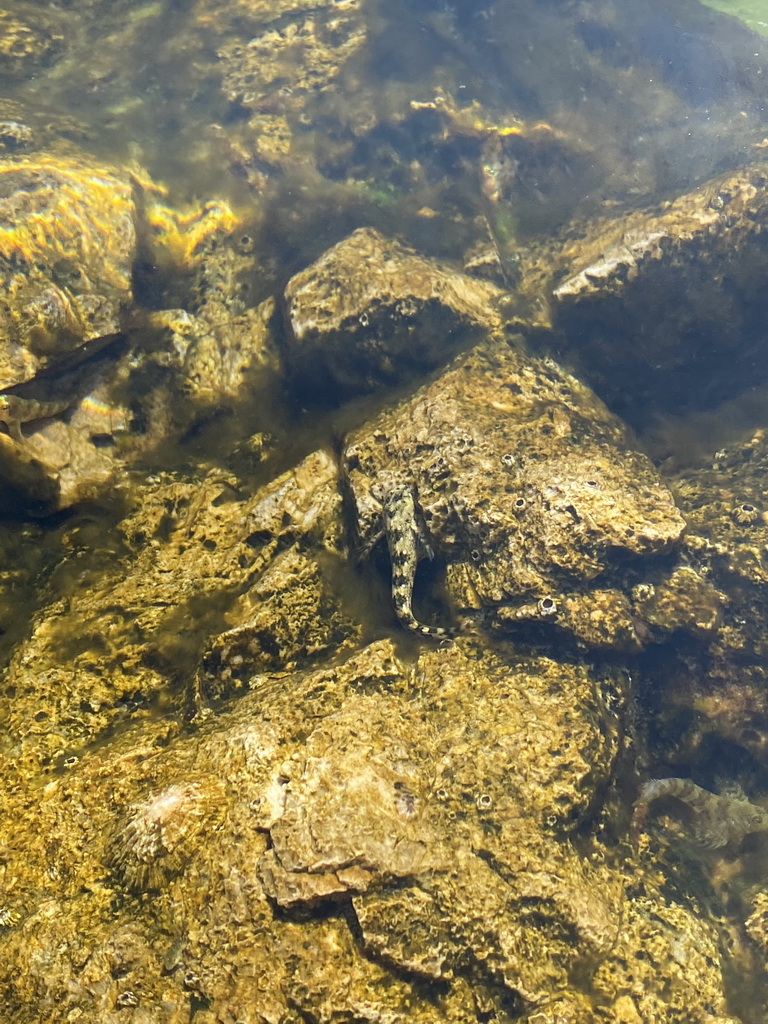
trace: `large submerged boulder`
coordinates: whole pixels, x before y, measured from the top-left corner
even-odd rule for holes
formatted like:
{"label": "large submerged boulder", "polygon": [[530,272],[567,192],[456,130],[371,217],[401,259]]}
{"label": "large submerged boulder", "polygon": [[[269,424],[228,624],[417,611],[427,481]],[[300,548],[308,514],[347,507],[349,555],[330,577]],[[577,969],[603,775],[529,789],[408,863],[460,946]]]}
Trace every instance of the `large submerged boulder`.
{"label": "large submerged boulder", "polygon": [[288,340],[290,360],[299,378],[312,382],[319,399],[328,385],[343,397],[400,380],[443,364],[451,355],[498,321],[491,304],[502,293],[496,285],[469,277],[451,267],[426,258],[411,249],[373,229],[361,228],[323,254],[320,258],[289,281],[285,293],[290,332]]}
{"label": "large submerged boulder", "polygon": [[763,283],[768,267],[765,241],[768,228],[768,165],[757,165],[718,177],[655,208],[566,226],[559,235],[523,256],[521,287],[510,301],[517,312],[512,318],[529,334],[553,331],[558,350],[571,356],[606,402],[633,425],[645,427],[660,413],[675,414],[708,407],[743,390],[745,379],[753,383],[766,379],[762,357],[766,311]]}
{"label": "large submerged boulder", "polygon": [[[624,702],[620,680],[538,658],[518,661],[507,647],[492,653],[472,642],[444,651],[423,651],[410,666],[383,640],[330,667],[272,678],[194,733],[175,736],[161,720],[92,751],[35,792],[35,824],[22,810],[31,794],[24,783],[8,793],[1,812],[8,824],[2,856],[15,881],[3,907],[4,951],[0,966],[6,1006],[22,1020],[81,1014],[104,1024],[123,1008],[163,1022],[202,1020],[289,1021],[297,1011],[322,1021],[401,1019],[432,1022],[534,1014],[546,1023],[593,1020],[595,992],[605,1019],[620,1022],[663,1018],[670,1023],[727,1021],[714,927],[662,894],[655,879],[636,862],[613,865],[599,841],[580,851],[562,838],[583,821],[621,752],[621,730],[606,727]],[[605,695],[613,692],[614,713],[605,719]]]}
{"label": "large submerged boulder", "polygon": [[500,339],[492,339],[459,358],[437,378],[348,437],[344,455],[361,548],[369,548],[382,528],[382,504],[391,488],[404,484],[414,490],[436,554],[447,564],[447,585],[460,613],[484,608],[508,626],[533,619],[564,626],[588,642],[638,647],[642,642],[628,597],[621,595],[641,564],[669,553],[681,539],[685,522],[649,458],[635,450],[626,428],[587,387],[552,361],[536,358]]}

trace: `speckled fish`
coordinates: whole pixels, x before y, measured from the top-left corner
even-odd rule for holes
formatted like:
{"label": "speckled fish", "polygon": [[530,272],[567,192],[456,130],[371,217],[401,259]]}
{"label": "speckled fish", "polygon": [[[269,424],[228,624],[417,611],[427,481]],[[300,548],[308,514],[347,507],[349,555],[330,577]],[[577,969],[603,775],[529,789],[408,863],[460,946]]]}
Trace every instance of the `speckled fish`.
{"label": "speckled fish", "polygon": [[768,811],[741,798],[719,795],[703,789],[688,779],[676,778],[665,778],[647,781],[641,788],[637,806],[642,809],[652,801],[661,798],[672,797],[687,805],[694,814],[693,831],[695,839],[703,846],[715,849],[740,842],[745,835],[768,829]]}
{"label": "speckled fish", "polygon": [[422,635],[448,639],[453,633],[444,627],[435,627],[419,622],[413,614],[412,603],[415,574],[421,555],[432,558],[433,554],[427,529],[419,510],[413,488],[405,483],[391,486],[382,497],[382,510],[383,524],[390,556],[392,579],[392,595],[394,608],[398,619],[403,626]]}
{"label": "speckled fish", "polygon": [[115,333],[91,339],[48,365],[36,375],[28,380],[0,390],[0,421],[4,422],[11,437],[20,443],[25,440],[21,430],[21,424],[59,415],[77,403],[93,375],[103,362],[116,360],[127,349],[128,339],[124,333]]}

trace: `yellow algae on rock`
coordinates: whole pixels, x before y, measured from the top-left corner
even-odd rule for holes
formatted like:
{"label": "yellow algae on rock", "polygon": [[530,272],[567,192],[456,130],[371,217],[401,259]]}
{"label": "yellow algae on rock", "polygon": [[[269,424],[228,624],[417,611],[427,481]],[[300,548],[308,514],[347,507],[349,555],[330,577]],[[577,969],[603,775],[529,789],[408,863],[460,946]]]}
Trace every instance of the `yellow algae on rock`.
{"label": "yellow algae on rock", "polygon": [[131,299],[131,278],[135,252],[134,206],[129,180],[117,170],[71,158],[38,157],[0,161],[0,302],[0,386],[8,386],[31,378],[54,356],[71,350],[86,338],[108,334],[117,329],[121,310]]}
{"label": "yellow algae on rock", "polygon": [[183,338],[164,330],[169,317],[158,313],[156,346],[147,346],[137,334],[131,337],[132,357],[118,368],[117,361],[100,376],[95,393],[84,390],[46,420],[42,415],[24,433],[27,453],[3,443],[0,453],[0,478],[13,483],[12,505],[39,516],[100,493],[138,453],[209,415],[223,396],[248,401],[268,368],[276,369],[271,322],[273,304],[265,308],[247,305],[238,286],[241,263],[231,267],[227,236],[240,222],[228,204],[215,199],[195,207],[171,208],[165,187],[154,184],[139,167],[110,168],[76,158],[46,157],[0,161],[0,381],[0,390],[36,379],[43,372],[50,381],[56,376],[59,358],[82,346],[83,341],[115,333],[131,305],[134,266],[143,261],[172,275],[188,274],[198,315],[170,311],[171,319],[190,323]]}
{"label": "yellow algae on rock", "polygon": [[131,259],[134,239],[133,220],[134,207],[129,183],[112,169],[76,162],[42,157],[34,160],[21,159],[0,164],[0,258],[30,265],[49,264],[64,259],[79,271],[81,283],[92,287],[105,286],[126,291],[130,289]]}
{"label": "yellow algae on rock", "polygon": [[241,222],[228,203],[221,200],[212,200],[199,206],[176,209],[161,203],[150,204],[146,209],[146,221],[153,234],[155,255],[181,269],[190,267],[202,244],[217,233],[228,234],[237,228]]}
{"label": "yellow algae on rock", "polygon": [[51,56],[60,47],[63,37],[56,34],[38,23],[33,25],[21,20],[15,12],[0,8],[0,59],[4,71],[15,68],[22,68],[28,61],[40,62]]}

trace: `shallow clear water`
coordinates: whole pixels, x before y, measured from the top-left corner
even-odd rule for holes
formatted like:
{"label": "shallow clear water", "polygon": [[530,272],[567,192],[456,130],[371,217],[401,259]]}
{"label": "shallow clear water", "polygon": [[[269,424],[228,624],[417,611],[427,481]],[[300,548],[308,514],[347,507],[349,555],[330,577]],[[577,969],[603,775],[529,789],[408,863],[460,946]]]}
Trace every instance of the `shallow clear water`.
{"label": "shallow clear water", "polygon": [[[35,143],[5,146],[0,161],[83,154],[109,165],[142,169],[186,216],[215,200],[229,203],[239,219],[237,253],[250,260],[242,290],[220,288],[221,315],[237,316],[271,296],[280,297],[289,278],[358,227],[370,226],[459,267],[483,246],[494,253],[496,282],[514,295],[525,254],[571,238],[591,222],[670,202],[709,179],[762,159],[768,142],[768,44],[766,3],[694,3],[425,2],[308,4],[157,0],[148,4],[72,1],[51,4],[21,3],[3,11],[6,46],[0,48],[1,120],[30,126]],[[355,397],[303,378],[266,377],[251,403],[222,403],[136,462],[136,479],[166,472],[194,481],[213,469],[223,475],[217,502],[250,495],[318,447],[338,448],[338,437],[414,387],[394,374],[383,392]],[[748,360],[721,378],[682,353],[678,402],[660,388],[656,404],[638,411],[631,379],[614,379],[604,397],[642,432],[642,442],[674,483],[681,467],[716,473],[718,460],[735,464],[765,428],[764,401],[768,367],[758,326],[766,310],[744,298]],[[700,744],[692,721],[717,700],[719,650],[697,640],[675,638],[629,661],[643,681],[636,702],[640,770],[686,776],[715,791],[722,777],[747,786],[750,798],[765,805],[768,772],[760,735],[739,743],[713,729]],[[21,514],[0,524],[4,571],[0,576],[0,657],[7,664],[38,609],[65,602],[88,578],[101,579],[132,543],[121,530],[124,494],[110,492],[42,521]],[[223,630],[234,595],[213,590],[168,621],[160,665],[175,695],[187,685],[208,634]],[[190,266],[149,260],[134,268],[134,305],[124,312],[129,326],[164,308],[199,309],[205,292]],[[763,849],[757,840],[734,870],[736,883],[707,880],[729,868],[689,858],[690,886],[743,939],[745,891],[765,885]],[[766,981],[758,953],[752,951],[745,994],[736,959],[725,966],[735,1011],[749,1021],[760,1021]],[[393,628],[385,586],[372,598],[346,568],[331,569],[344,600],[362,607],[368,630]],[[689,339],[710,353],[718,344],[717,308],[709,316],[707,267]],[[721,476],[712,484],[726,509],[768,496],[759,467],[750,479],[754,491],[730,493]],[[543,348],[581,370],[578,336],[546,338]],[[712,686],[696,708],[683,703],[694,689],[691,679],[711,671]],[[239,441],[268,434],[269,459],[238,448]],[[758,643],[746,659],[758,685],[765,658]],[[651,683],[672,666],[677,674],[662,694]],[[157,695],[146,700],[150,715],[171,714]],[[75,656],[80,637],[62,645],[62,659]],[[156,534],[160,542],[170,534],[174,508]],[[664,852],[684,875],[687,855]],[[126,691],[125,704],[131,709],[143,699]],[[635,764],[620,784],[632,791]],[[60,768],[65,752],[55,751],[48,762]],[[584,360],[584,374],[595,383],[595,367]]]}

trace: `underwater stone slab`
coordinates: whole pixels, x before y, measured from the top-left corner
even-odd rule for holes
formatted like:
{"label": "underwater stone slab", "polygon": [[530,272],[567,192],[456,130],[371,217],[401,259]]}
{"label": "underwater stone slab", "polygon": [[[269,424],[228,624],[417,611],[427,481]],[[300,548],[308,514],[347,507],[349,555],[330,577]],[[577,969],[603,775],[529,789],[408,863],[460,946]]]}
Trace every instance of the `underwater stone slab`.
{"label": "underwater stone slab", "polygon": [[[400,660],[391,641],[381,641],[333,667],[272,677],[219,716],[190,731],[176,719],[155,717],[95,747],[40,786],[40,778],[6,761],[9,783],[1,810],[5,860],[14,882],[4,893],[4,940],[0,971],[7,1007],[22,1006],[57,1024],[80,1014],[96,1024],[110,1024],[120,1006],[160,1007],[155,1019],[167,1024],[187,1020],[189,1006],[204,1002],[209,1019],[289,1020],[297,1011],[316,1020],[466,1021],[527,1012],[555,1024],[565,1011],[582,1024],[596,980],[606,1021],[624,1024],[618,1001],[631,991],[638,1005],[668,1024],[709,1024],[724,1005],[714,923],[694,909],[673,905],[628,846],[615,862],[596,855],[604,848],[584,833],[578,849],[545,821],[545,808],[573,824],[604,788],[619,748],[618,733],[602,715],[589,672],[542,659],[520,659],[511,649],[459,642],[451,651],[423,651],[414,666]],[[263,887],[278,850],[284,860],[276,894],[286,901],[278,911]],[[427,853],[420,863],[397,843],[410,835]],[[439,1002],[423,990],[423,978],[441,981]]]}
{"label": "underwater stone slab", "polygon": [[[4,709],[3,722],[7,741],[31,769],[79,752],[117,722],[144,713],[163,694],[177,707],[191,696],[176,686],[169,695],[169,678],[194,677],[200,654],[213,637],[237,625],[239,618],[227,619],[227,611],[272,564],[277,555],[298,541],[332,552],[340,531],[335,462],[325,453],[314,453],[247,500],[239,496],[235,480],[222,471],[187,478],[165,475],[149,481],[127,480],[123,498],[132,508],[116,527],[123,540],[118,553],[96,573],[85,573],[77,567],[77,548],[62,560],[61,572],[71,569],[71,584],[65,594],[42,592],[39,605],[5,668],[5,686],[16,694]],[[296,592],[295,620],[319,642],[325,628],[336,638],[337,620],[318,617],[313,627],[302,591]],[[279,591],[271,608],[276,628],[282,621],[283,636],[290,631],[290,601]],[[12,620],[12,598],[3,613]]]}
{"label": "underwater stone slab", "polygon": [[330,383],[344,394],[367,391],[399,379],[410,371],[430,369],[441,364],[454,352],[497,321],[491,303],[502,291],[494,285],[469,277],[447,265],[432,261],[371,228],[361,228],[326,252],[316,262],[290,280],[284,293],[292,333],[288,340],[289,358],[301,380]]}
{"label": "underwater stone slab", "polygon": [[[590,592],[593,580],[610,572],[619,584],[628,560],[634,567],[626,579],[636,582],[635,568],[646,558],[650,567],[679,544],[685,524],[672,496],[649,458],[635,449],[631,435],[590,389],[550,359],[538,359],[500,339],[490,339],[457,359],[433,381],[347,437],[345,452],[353,510],[363,551],[381,529],[381,496],[400,483],[410,485],[418,498],[437,558],[445,562],[447,587],[460,612],[499,608],[499,616],[509,625],[537,620],[569,630],[568,601],[574,606],[574,632],[588,638],[579,622],[584,617],[573,603]],[[611,603],[618,620],[611,624],[608,602],[598,642],[633,648],[641,643],[620,599]]]}
{"label": "underwater stone slab", "polygon": [[604,400],[635,426],[646,426],[656,412],[677,413],[710,406],[766,378],[761,370],[766,304],[763,284],[768,268],[764,242],[768,231],[768,164],[757,165],[714,179],[654,209],[617,218],[574,223],[522,259],[523,273],[520,289],[510,304],[520,310],[519,318],[511,317],[529,335],[553,330],[558,351],[572,350],[588,379]]}

